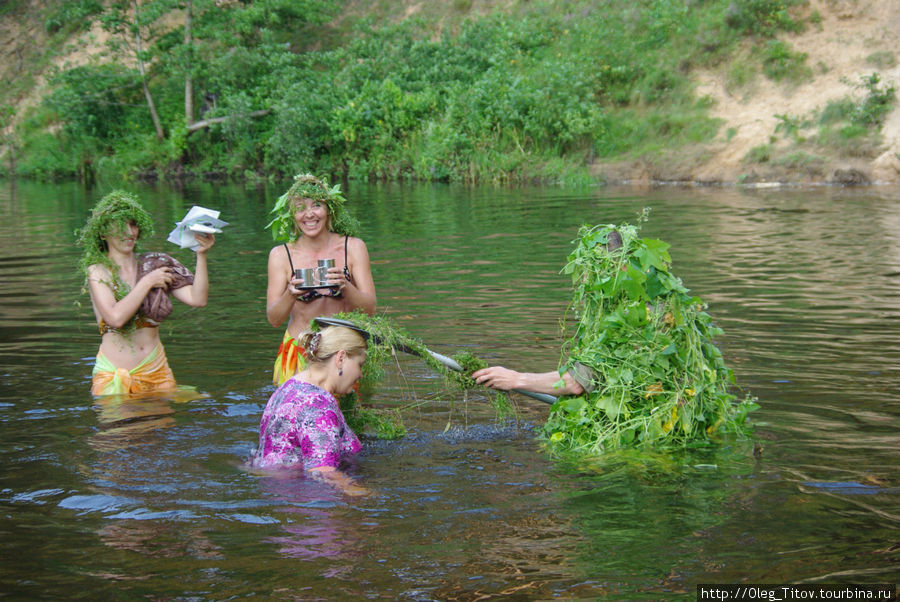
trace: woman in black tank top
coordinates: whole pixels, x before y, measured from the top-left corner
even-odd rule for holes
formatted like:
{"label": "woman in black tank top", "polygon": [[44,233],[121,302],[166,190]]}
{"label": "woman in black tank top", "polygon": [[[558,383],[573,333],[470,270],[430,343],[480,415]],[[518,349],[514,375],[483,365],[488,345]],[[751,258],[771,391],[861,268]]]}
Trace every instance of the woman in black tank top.
{"label": "woman in black tank top", "polygon": [[[273,211],[274,217],[269,224],[275,239],[283,243],[271,249],[268,261],[267,318],[274,328],[288,322],[276,360],[273,381],[278,385],[303,368],[303,350],[297,345],[296,337],[307,328],[312,318],[360,309],[372,315],[376,308],[376,297],[367,248],[364,242],[355,236],[359,223],[347,213],[339,186],[329,187],[325,181],[310,175],[301,175],[296,178],[293,186],[278,201]],[[327,285],[298,288],[302,282],[295,277],[295,269],[316,267],[317,260],[332,259],[336,265],[327,272]]]}

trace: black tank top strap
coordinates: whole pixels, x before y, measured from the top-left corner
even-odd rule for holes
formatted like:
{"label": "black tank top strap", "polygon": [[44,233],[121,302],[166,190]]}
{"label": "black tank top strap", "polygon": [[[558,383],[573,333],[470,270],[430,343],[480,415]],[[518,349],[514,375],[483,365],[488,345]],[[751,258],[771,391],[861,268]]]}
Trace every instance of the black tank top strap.
{"label": "black tank top strap", "polygon": [[293,265],[290,251],[287,245],[287,243],[283,243],[289,262],[291,270],[291,274],[295,273],[294,267]]}
{"label": "black tank top strap", "polygon": [[348,263],[348,243],[349,235],[345,235],[345,259],[343,271],[345,276],[347,280],[352,282],[352,277],[349,270]]}

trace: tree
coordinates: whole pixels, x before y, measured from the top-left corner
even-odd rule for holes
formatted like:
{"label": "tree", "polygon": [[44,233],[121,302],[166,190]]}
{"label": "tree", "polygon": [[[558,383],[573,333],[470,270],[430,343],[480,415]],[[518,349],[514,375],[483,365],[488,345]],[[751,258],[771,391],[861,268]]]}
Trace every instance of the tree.
{"label": "tree", "polygon": [[104,29],[116,35],[110,42],[109,46],[114,56],[123,52],[133,54],[140,77],[140,81],[151,116],[158,140],[163,140],[165,135],[148,83],[144,60],[150,56],[143,48],[142,30],[150,27],[156,20],[159,15],[159,9],[165,10],[166,6],[160,6],[167,3],[149,3],[157,10],[149,11],[142,11],[138,0],[124,1],[120,0],[111,4],[109,9],[102,18]]}
{"label": "tree", "polygon": [[185,79],[185,125],[189,126],[194,123],[193,85],[192,66],[192,48],[193,50],[191,26],[192,28],[193,4],[192,0],[186,0],[185,5],[185,29],[184,42],[186,58]]}

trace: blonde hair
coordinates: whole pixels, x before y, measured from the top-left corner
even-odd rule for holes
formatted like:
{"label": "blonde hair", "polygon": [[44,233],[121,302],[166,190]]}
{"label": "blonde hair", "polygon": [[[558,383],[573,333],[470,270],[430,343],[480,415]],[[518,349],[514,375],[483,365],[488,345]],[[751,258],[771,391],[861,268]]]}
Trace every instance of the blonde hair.
{"label": "blonde hair", "polygon": [[367,351],[367,343],[364,337],[353,329],[341,326],[329,326],[317,332],[310,330],[305,331],[297,337],[298,343],[305,351],[305,355],[310,363],[325,362],[342,349],[350,356],[357,356]]}

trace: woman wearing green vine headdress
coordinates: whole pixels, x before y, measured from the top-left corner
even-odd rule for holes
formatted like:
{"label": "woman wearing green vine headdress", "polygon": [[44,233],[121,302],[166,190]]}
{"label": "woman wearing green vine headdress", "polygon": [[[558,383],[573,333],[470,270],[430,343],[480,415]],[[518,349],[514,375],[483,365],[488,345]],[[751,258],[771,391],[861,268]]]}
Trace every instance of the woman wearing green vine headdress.
{"label": "woman wearing green vine headdress", "polygon": [[[277,202],[272,211],[274,217],[267,227],[272,230],[273,239],[283,242],[270,250],[268,261],[268,276],[266,313],[269,323],[276,328],[288,322],[274,365],[273,383],[282,384],[305,367],[303,352],[296,339],[308,327],[312,318],[360,309],[372,316],[376,311],[376,296],[367,247],[357,235],[358,223],[345,209],[339,185],[329,186],[325,180],[308,174],[295,176],[294,184]],[[297,271],[308,269],[311,283],[297,277]],[[319,264],[331,259],[331,267],[325,266],[319,272]]]}
{"label": "woman wearing green vine headdress", "polygon": [[80,264],[84,273],[94,312],[102,339],[92,376],[92,394],[101,395],[173,390],[176,384],[158,333],[158,325],[173,311],[169,295],[193,307],[203,307],[208,297],[207,252],[215,242],[214,235],[195,234],[198,243],[196,268],[193,274],[172,257],[163,253],[136,254],[136,245],[141,236],[153,234],[152,220],[134,195],[121,191],[114,191],[105,196],[94,208],[84,227],[78,233],[78,244],[85,249]]}

